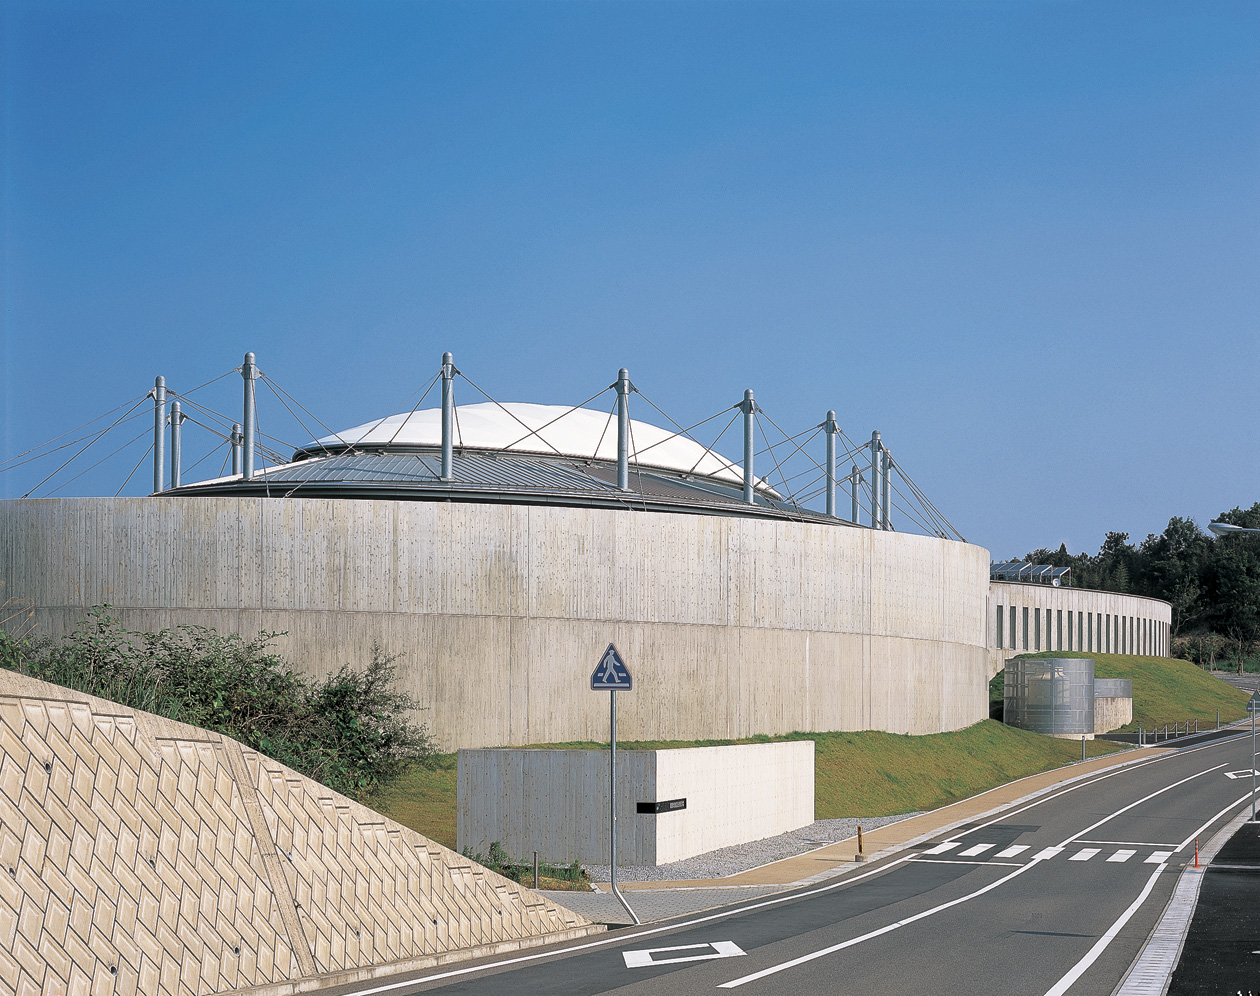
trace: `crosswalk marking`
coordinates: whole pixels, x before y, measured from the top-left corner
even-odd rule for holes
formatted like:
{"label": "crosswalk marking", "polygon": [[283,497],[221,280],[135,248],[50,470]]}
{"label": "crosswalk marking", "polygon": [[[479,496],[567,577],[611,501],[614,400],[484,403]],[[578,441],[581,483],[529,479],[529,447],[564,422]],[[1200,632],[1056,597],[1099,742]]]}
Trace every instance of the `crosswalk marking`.
{"label": "crosswalk marking", "polygon": [[[1009,845],[993,854],[987,853],[1001,845],[992,843],[975,843],[957,851],[953,856],[959,858],[973,858],[983,856],[996,864],[998,859],[1007,859],[1019,856],[1030,850],[1030,845],[1020,844]],[[945,854],[963,846],[963,841],[950,841],[935,845],[921,852],[921,857]],[[1103,860],[1110,863],[1125,863],[1138,853],[1135,846],[1117,849]],[[1067,860],[1079,862],[1089,861],[1104,851],[1102,847],[1083,847],[1070,856]],[[1049,846],[1035,853],[1029,860],[1040,861],[1052,859],[1067,850],[1066,846]],[[1153,851],[1143,863],[1158,864],[1167,860],[1176,849],[1164,844],[1163,849]]]}

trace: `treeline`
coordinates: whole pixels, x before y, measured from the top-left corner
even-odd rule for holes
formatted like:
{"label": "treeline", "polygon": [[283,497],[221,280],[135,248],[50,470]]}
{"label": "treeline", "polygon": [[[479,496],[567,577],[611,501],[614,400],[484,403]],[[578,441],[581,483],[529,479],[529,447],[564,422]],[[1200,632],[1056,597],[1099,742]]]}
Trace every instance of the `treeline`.
{"label": "treeline", "polygon": [[[1127,533],[1109,532],[1097,554],[1069,554],[1063,545],[1056,551],[1041,549],[1026,554],[1025,561],[1072,568],[1066,584],[1077,587],[1143,595],[1163,599],[1172,605],[1172,636],[1182,638],[1183,649],[1193,640],[1206,640],[1214,653],[1222,640],[1234,642],[1239,653],[1260,638],[1260,534],[1239,534],[1217,537],[1199,528],[1192,520],[1174,516],[1160,535],[1151,534],[1135,546]],[[1260,528],[1260,501],[1248,509],[1235,508],[1220,515],[1216,520],[1248,528]]]}

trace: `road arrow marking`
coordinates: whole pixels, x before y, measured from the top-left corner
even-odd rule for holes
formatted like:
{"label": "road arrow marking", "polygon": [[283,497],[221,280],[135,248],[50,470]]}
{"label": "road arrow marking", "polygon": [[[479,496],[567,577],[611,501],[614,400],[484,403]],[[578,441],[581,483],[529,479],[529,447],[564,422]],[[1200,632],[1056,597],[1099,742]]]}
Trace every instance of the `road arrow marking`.
{"label": "road arrow marking", "polygon": [[[747,954],[732,941],[720,941],[706,943],[622,952],[626,968],[632,968],[719,959],[743,956]],[[707,948],[704,953],[679,957],[657,958],[652,957],[658,953],[694,951]]]}

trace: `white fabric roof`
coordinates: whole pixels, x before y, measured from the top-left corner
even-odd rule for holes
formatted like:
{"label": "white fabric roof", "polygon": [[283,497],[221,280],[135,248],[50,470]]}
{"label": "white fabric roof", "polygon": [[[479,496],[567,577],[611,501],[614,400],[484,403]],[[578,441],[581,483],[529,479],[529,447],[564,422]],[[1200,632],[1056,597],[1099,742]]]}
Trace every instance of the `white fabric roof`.
{"label": "white fabric roof", "polygon": [[[581,408],[520,403],[457,405],[455,448],[537,453],[617,462],[617,421],[615,415]],[[687,438],[642,421],[631,420],[630,463],[700,475],[743,484],[742,468]],[[321,445],[386,446],[390,444],[439,448],[441,444],[441,409],[427,409],[357,426],[318,440]]]}

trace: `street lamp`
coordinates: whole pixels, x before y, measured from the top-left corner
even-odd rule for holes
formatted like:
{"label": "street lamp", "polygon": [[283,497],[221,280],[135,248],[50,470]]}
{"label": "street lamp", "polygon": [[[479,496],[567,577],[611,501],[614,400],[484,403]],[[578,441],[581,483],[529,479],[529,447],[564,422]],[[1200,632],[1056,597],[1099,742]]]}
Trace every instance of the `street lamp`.
{"label": "street lamp", "polygon": [[[1252,810],[1251,821],[1256,823],[1256,712],[1258,704],[1255,693],[1248,702],[1248,709],[1251,715],[1252,725]],[[1208,528],[1212,533],[1218,536],[1224,536],[1243,533],[1260,534],[1260,529],[1243,527],[1228,523],[1218,521],[1209,523]]]}
{"label": "street lamp", "polygon": [[1218,521],[1209,523],[1208,528],[1211,532],[1218,536],[1225,536],[1240,533],[1260,533],[1260,529],[1243,527],[1228,523]]}

